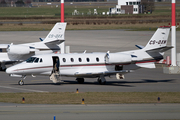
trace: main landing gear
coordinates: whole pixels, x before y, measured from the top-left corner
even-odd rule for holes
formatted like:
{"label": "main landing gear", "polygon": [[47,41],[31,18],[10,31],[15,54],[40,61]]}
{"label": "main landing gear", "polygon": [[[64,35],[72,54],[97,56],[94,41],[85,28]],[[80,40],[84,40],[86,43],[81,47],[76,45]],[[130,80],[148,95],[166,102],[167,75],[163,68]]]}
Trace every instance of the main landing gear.
{"label": "main landing gear", "polygon": [[[100,76],[97,80],[99,84],[103,85],[106,84],[106,80],[104,76]],[[84,78],[76,78],[76,79],[79,84],[83,84],[84,82]]]}
{"label": "main landing gear", "polygon": [[76,80],[77,80],[79,84],[83,84],[84,82],[84,78],[76,78]]}
{"label": "main landing gear", "polygon": [[103,85],[106,84],[106,78],[105,80],[104,76],[100,76],[97,80],[99,84]]}

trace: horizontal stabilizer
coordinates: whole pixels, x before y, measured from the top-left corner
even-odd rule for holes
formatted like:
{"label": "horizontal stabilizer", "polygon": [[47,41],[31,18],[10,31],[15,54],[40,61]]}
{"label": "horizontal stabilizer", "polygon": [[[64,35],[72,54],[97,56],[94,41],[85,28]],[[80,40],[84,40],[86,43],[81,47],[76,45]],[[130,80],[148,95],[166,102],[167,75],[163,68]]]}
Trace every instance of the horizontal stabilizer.
{"label": "horizontal stabilizer", "polygon": [[49,45],[52,44],[56,45],[54,44],[60,44],[64,42],[66,40],[54,40],[52,41],[44,43]]}
{"label": "horizontal stabilizer", "polygon": [[135,45],[137,48],[142,49],[145,47],[141,45]]}
{"label": "horizontal stabilizer", "polygon": [[156,48],[154,49],[146,50],[146,52],[164,52],[174,47],[172,46],[166,46],[164,47]]}
{"label": "horizontal stabilizer", "polygon": [[151,62],[149,63],[141,63],[135,64],[138,66],[144,68],[156,68],[155,64],[153,63],[155,62]]}

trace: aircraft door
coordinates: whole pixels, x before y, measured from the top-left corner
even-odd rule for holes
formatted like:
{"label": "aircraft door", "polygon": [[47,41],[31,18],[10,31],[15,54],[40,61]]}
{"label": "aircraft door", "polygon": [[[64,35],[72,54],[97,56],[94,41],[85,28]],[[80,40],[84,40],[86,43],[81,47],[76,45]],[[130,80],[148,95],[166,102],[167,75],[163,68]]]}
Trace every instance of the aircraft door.
{"label": "aircraft door", "polygon": [[52,56],[53,64],[53,68],[50,76],[50,80],[54,81],[52,82],[55,83],[60,82],[60,69],[59,71],[60,65],[60,61],[58,56]]}
{"label": "aircraft door", "polygon": [[53,70],[54,72],[58,72],[59,74],[59,70],[60,64],[59,57],[55,56],[52,57],[53,61]]}

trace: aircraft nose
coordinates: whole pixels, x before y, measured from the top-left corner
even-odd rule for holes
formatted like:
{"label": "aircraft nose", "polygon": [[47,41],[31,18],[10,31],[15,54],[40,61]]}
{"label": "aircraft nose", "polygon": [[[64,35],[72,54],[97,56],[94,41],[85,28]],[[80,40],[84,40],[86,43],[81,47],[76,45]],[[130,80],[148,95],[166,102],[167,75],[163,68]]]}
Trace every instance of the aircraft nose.
{"label": "aircraft nose", "polygon": [[7,74],[12,74],[14,70],[11,66],[10,68],[7,68],[6,71]]}

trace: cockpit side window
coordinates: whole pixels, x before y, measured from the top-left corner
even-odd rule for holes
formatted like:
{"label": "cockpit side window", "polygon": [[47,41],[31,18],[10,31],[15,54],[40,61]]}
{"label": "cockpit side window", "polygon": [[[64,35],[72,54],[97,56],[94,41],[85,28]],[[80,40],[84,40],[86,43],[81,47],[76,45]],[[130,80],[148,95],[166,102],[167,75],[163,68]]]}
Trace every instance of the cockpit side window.
{"label": "cockpit side window", "polygon": [[41,57],[40,62],[43,62],[42,58]]}
{"label": "cockpit side window", "polygon": [[31,57],[25,61],[28,63],[31,63],[37,58],[35,57]]}
{"label": "cockpit side window", "polygon": [[33,61],[36,63],[38,63],[39,59],[40,58],[37,58]]}

